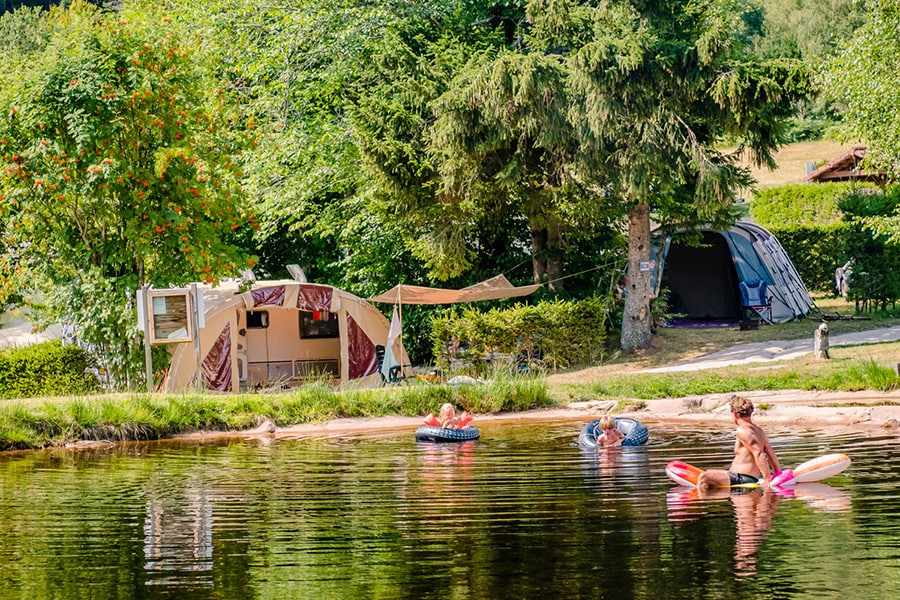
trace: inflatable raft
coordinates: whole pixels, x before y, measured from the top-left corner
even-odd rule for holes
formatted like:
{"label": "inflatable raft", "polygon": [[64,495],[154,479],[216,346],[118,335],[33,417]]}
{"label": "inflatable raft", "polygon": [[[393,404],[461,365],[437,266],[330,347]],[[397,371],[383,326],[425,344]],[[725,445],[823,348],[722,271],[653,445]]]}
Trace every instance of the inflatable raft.
{"label": "inflatable raft", "polygon": [[[622,443],[623,446],[635,446],[645,444],[648,440],[649,436],[649,432],[646,426],[642,423],[634,419],[621,417],[615,418],[616,428],[626,436]],[[586,448],[597,448],[597,439],[602,432],[599,425],[600,419],[596,419],[586,424],[581,431],[578,438],[579,445]]]}
{"label": "inflatable raft", "polygon": [[[851,459],[846,454],[832,453],[805,462],[792,469],[785,469],[772,477],[772,484],[781,487],[791,486],[799,483],[816,482],[840,473],[850,465]],[[681,486],[695,487],[698,479],[703,470],[681,461],[671,461],[666,467],[666,475]]]}
{"label": "inflatable raft", "polygon": [[460,442],[479,439],[480,435],[480,431],[474,427],[468,427],[460,429],[452,429],[426,425],[418,428],[415,433],[415,437],[417,441],[439,442]]}

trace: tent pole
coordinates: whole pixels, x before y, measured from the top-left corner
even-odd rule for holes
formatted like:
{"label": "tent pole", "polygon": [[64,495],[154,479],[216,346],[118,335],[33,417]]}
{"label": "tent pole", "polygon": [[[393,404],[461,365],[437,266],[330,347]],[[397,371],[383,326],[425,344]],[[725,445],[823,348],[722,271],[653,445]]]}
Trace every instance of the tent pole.
{"label": "tent pole", "polygon": [[[400,290],[398,290],[398,314],[400,322],[400,331],[398,337],[400,344],[400,348],[405,350],[405,347],[403,343],[403,322],[401,294]],[[402,353],[398,358],[401,368],[401,374],[405,375],[404,371],[403,356]]]}

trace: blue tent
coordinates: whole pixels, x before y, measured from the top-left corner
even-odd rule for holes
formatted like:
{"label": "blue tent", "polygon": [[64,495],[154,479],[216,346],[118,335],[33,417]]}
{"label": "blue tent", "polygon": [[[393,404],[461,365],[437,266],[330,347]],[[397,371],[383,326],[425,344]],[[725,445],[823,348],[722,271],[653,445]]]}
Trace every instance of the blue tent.
{"label": "blue tent", "polygon": [[758,279],[766,282],[772,303],[772,321],[787,322],[804,316],[810,312],[813,302],[796,269],[775,236],[764,228],[742,220],[726,231],[702,231],[702,246],[696,247],[665,241],[658,244],[660,275],[655,283],[656,293],[662,288],[669,288],[670,311],[694,319],[719,320],[732,320],[741,318],[741,305],[740,282]]}

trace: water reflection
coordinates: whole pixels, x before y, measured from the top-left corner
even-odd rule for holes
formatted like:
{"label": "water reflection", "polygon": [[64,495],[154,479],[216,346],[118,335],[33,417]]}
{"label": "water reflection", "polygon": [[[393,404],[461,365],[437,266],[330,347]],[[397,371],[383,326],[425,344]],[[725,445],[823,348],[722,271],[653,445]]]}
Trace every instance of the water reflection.
{"label": "water reflection", "polygon": [[757,571],[757,552],[772,524],[776,509],[781,498],[781,494],[770,492],[764,492],[760,489],[736,490],[725,488],[714,488],[704,492],[696,489],[670,493],[668,497],[670,514],[675,513],[675,520],[685,520],[686,505],[703,502],[730,501],[734,510],[736,528],[734,557],[735,561],[735,577],[742,578],[753,576]]}
{"label": "water reflection", "polygon": [[56,451],[0,455],[0,599],[63,597],[61,590],[84,590],[84,597],[303,598],[381,597],[400,598],[610,597],[625,598],[748,598],[800,595],[891,598],[900,593],[900,582],[893,577],[900,531],[900,441],[888,436],[859,439],[775,431],[776,449],[788,465],[834,450],[853,456],[851,469],[827,483],[797,485],[786,495],[751,493],[705,497],[671,485],[663,470],[676,457],[700,465],[721,464],[731,453],[733,441],[715,431],[667,431],[660,425],[647,446],[584,451],[574,442],[582,423],[561,422],[483,427],[481,440],[458,444],[415,443],[412,431],[313,438],[129,445],[90,451]]}
{"label": "water reflection", "polygon": [[193,572],[192,583],[212,586],[213,528],[213,505],[209,497],[209,491],[203,483],[195,479],[186,482],[179,494],[172,496],[155,496],[147,499],[144,529],[144,547],[145,569],[149,573],[148,585],[164,585],[180,583],[185,574]]}

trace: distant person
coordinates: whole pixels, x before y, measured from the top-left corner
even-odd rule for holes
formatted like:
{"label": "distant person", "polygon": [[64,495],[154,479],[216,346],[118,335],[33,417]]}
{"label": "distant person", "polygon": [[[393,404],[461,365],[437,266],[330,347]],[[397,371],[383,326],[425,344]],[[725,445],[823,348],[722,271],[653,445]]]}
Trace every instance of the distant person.
{"label": "distant person", "polygon": [[624,433],[617,429],[615,420],[611,415],[606,415],[600,419],[599,426],[602,433],[597,438],[597,443],[598,447],[602,446],[606,447],[621,446],[623,441],[627,437]]}
{"label": "distant person", "polygon": [[849,288],[852,271],[853,262],[852,259],[842,266],[837,268],[835,272],[835,285],[837,293],[841,296],[844,301],[847,301],[849,293]]}
{"label": "distant person", "polygon": [[781,471],[780,464],[763,430],[752,422],[753,404],[750,400],[742,396],[734,395],[730,400],[730,406],[734,422],[737,426],[733,460],[728,470],[709,470],[702,472],[696,485],[701,492],[714,487],[727,487],[758,482],[761,477],[763,486],[769,487],[772,474]]}

